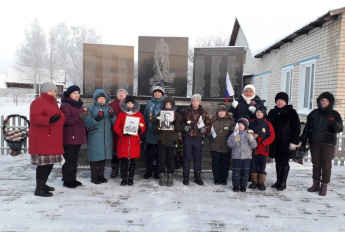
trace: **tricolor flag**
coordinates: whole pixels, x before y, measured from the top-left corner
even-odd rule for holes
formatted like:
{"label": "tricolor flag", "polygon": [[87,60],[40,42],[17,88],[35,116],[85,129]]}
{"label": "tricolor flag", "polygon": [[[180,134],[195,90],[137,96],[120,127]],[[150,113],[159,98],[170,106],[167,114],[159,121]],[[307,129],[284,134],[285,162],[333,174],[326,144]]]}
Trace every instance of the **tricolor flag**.
{"label": "tricolor flag", "polygon": [[228,102],[229,97],[234,95],[234,90],[230,81],[229,75],[227,72],[226,79],[226,85],[225,98],[225,102]]}

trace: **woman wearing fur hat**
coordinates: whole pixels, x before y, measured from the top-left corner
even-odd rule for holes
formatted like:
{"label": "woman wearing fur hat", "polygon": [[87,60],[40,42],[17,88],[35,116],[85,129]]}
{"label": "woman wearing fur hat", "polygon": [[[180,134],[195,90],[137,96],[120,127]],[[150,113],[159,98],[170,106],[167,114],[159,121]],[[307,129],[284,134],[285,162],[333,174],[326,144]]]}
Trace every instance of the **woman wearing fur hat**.
{"label": "woman wearing fur hat", "polygon": [[256,115],[255,119],[250,120],[249,125],[249,129],[254,132],[254,136],[257,141],[257,147],[254,151],[251,163],[251,168],[250,173],[252,182],[249,188],[252,189],[256,189],[257,186],[259,190],[266,190],[264,183],[266,179],[266,174],[265,170],[266,166],[266,158],[269,153],[269,145],[274,141],[275,137],[275,132],[271,123],[266,120],[266,106],[257,106],[256,111]]}
{"label": "woman wearing fur hat", "polygon": [[[174,161],[174,155],[179,137],[178,134],[181,130],[181,118],[180,114],[176,110],[178,109],[175,105],[175,101],[173,97],[166,97],[163,102],[162,110],[174,111],[174,120],[168,123],[173,126],[173,130],[163,130],[163,123],[159,124],[159,120],[155,120],[154,124],[157,131],[158,147],[158,162],[159,184],[161,186],[165,186],[165,185],[169,187],[173,185]],[[165,170],[167,166],[167,179],[165,182]],[[159,117],[163,117],[159,113],[158,117]],[[161,122],[163,119],[161,118]]]}
{"label": "woman wearing fur hat", "polygon": [[201,178],[201,169],[202,157],[203,141],[206,135],[211,129],[210,122],[208,114],[200,104],[201,102],[201,94],[193,94],[191,100],[191,104],[188,108],[184,109],[181,113],[182,126],[183,130],[183,163],[182,161],[183,169],[183,185],[189,185],[190,164],[193,158],[194,174],[194,182],[200,185],[204,184]]}
{"label": "woman wearing fur hat", "polygon": [[146,130],[145,136],[146,148],[146,170],[145,174],[143,178],[146,179],[151,178],[153,170],[154,172],[154,178],[158,179],[158,168],[156,164],[155,168],[153,164],[155,161],[157,165],[158,153],[158,146],[157,148],[158,141],[157,136],[157,132],[154,128],[154,124],[153,121],[157,116],[161,110],[163,101],[165,97],[165,88],[164,84],[160,82],[157,82],[152,85],[151,89],[152,97],[146,105],[143,116],[145,120]]}
{"label": "woman wearing fur hat", "polygon": [[36,188],[34,194],[35,196],[49,197],[54,195],[50,192],[55,190],[54,188],[46,185],[46,183],[53,167],[54,163],[60,163],[62,160],[62,154],[64,153],[63,142],[63,126],[65,122],[65,116],[60,110],[57,103],[56,96],[57,87],[53,83],[47,82],[42,84],[42,89],[41,96],[36,99],[31,103],[30,110],[30,127],[29,152],[31,155],[31,164],[37,165],[36,172]]}
{"label": "woman wearing fur hat", "polygon": [[93,95],[93,105],[88,107],[88,116],[85,121],[85,125],[88,132],[87,136],[87,140],[88,158],[90,163],[91,177],[91,182],[95,184],[99,184],[108,182],[104,175],[106,160],[112,158],[113,132],[112,127],[116,120],[115,114],[112,108],[107,105],[110,100],[108,93],[102,89],[96,89]]}
{"label": "woman wearing fur hat", "polygon": [[226,186],[229,173],[229,167],[231,155],[231,149],[227,145],[227,140],[231,133],[235,127],[235,123],[232,117],[231,113],[228,113],[227,105],[221,102],[217,107],[217,115],[213,116],[211,120],[211,134],[209,137],[209,146],[212,156],[212,171],[214,179],[214,184],[217,185],[221,184]]}
{"label": "woman wearing fur hat", "polygon": [[[112,166],[112,171],[110,175],[111,178],[113,178],[117,177],[119,168],[119,160],[117,156],[117,151],[118,135],[115,133],[113,136],[113,154],[111,162]],[[121,112],[120,103],[125,99],[128,94],[127,90],[123,89],[118,89],[116,97],[116,99],[112,101],[109,105],[114,111],[116,117],[118,117],[119,113]]]}
{"label": "woman wearing fur hat", "polygon": [[310,192],[319,192],[319,195],[325,196],[327,191],[327,186],[330,181],[332,162],[335,152],[336,138],[337,140],[336,134],[343,131],[343,122],[338,112],[333,109],[335,101],[333,94],[329,92],[325,92],[320,94],[317,100],[317,109],[313,110],[307,117],[307,122],[301,137],[302,143],[302,147],[305,147],[308,141],[310,144],[310,148],[313,166],[313,186],[307,189]]}
{"label": "woman wearing fur hat", "polygon": [[65,162],[62,167],[62,180],[64,181],[63,186],[70,188],[74,188],[78,186],[82,185],[82,183],[76,180],[77,171],[78,155],[81,145],[82,144],[86,144],[86,135],[84,121],[88,115],[85,113],[83,113],[83,102],[80,98],[80,89],[77,85],[73,85],[68,88],[63,94],[61,98],[62,103],[60,109],[64,114],[66,119],[63,132],[64,137],[63,142],[65,151],[64,155]]}
{"label": "woman wearing fur hat", "polygon": [[232,103],[229,111],[233,114],[235,118],[235,122],[237,122],[239,118],[244,117],[245,117],[249,120],[255,118],[255,114],[256,106],[259,105],[263,105],[263,104],[259,96],[255,95],[255,88],[253,85],[249,84],[245,86],[243,91],[244,93],[240,96],[238,101],[234,100]]}
{"label": "woman wearing fur hat", "polygon": [[252,156],[252,149],[256,148],[257,143],[253,135],[248,132],[249,121],[245,118],[240,118],[238,121],[238,129],[231,134],[227,141],[227,145],[232,149],[232,157],[233,169],[232,173],[233,191],[236,192],[240,191],[242,192],[246,192],[246,187],[248,182],[249,172]]}
{"label": "woman wearing fur hat", "polygon": [[[140,105],[136,100],[134,96],[127,95],[125,100],[120,102],[121,111],[119,114],[113,129],[119,137],[117,148],[117,155],[121,162],[121,167],[122,179],[121,186],[128,185],[132,187],[136,164],[136,159],[140,158],[140,145],[141,147],[140,135],[144,133],[146,129],[144,119],[140,111]],[[138,135],[131,135],[124,132],[124,128],[127,116],[136,117],[140,117],[138,128]]]}
{"label": "woman wearing fur hat", "polygon": [[290,158],[294,158],[295,152],[294,152],[297,146],[300,142],[300,120],[296,110],[294,110],[292,105],[288,105],[289,99],[288,95],[284,92],[281,92],[276,95],[275,99],[276,105],[274,109],[270,110],[267,119],[272,125],[274,129],[276,136],[274,142],[270,144],[269,151],[269,157],[275,158],[276,164],[277,182],[270,187],[275,188],[279,191],[286,189],[286,183],[289,171],[290,170],[289,161]]}

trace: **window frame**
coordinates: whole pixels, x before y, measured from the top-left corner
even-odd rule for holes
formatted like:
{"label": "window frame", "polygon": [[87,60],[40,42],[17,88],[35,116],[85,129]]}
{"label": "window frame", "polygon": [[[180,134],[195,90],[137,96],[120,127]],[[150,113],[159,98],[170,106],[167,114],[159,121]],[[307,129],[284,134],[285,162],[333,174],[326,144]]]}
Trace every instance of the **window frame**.
{"label": "window frame", "polygon": [[[316,59],[314,59],[301,63],[300,64],[300,74],[299,83],[298,112],[299,114],[303,114],[307,115],[308,114],[313,110],[314,103],[315,97],[314,99],[315,88],[315,84],[316,64]],[[309,86],[310,85],[308,89],[309,91],[308,96],[309,94],[309,102],[306,103],[309,104],[309,107],[305,107],[306,99],[306,84],[305,86],[306,80],[307,68],[310,68],[309,82]]]}
{"label": "window frame", "polygon": [[[282,68],[281,83],[281,91],[287,93],[289,97],[289,103],[290,105],[292,101],[292,97],[293,79],[293,67],[292,65],[284,68]],[[288,92],[287,85],[287,74],[290,73],[290,79],[289,86],[290,88]]]}

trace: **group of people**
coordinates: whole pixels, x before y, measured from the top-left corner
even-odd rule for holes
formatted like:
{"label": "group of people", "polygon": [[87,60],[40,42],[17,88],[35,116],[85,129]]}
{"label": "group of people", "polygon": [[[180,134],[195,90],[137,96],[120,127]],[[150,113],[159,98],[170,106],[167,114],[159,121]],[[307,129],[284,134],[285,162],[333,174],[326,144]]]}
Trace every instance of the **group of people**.
{"label": "group of people", "polygon": [[[193,160],[194,182],[199,185],[204,184],[201,177],[203,141],[206,137],[209,141],[209,146],[212,156],[212,169],[215,185],[227,185],[230,163],[232,163],[232,177],[233,191],[245,192],[250,179],[250,189],[265,190],[266,169],[266,160],[268,156],[275,159],[277,180],[271,187],[281,191],[285,189],[288,175],[290,169],[289,162],[298,146],[310,147],[313,165],[313,186],[307,190],[312,193],[318,191],[320,195],[325,196],[330,178],[336,140],[336,134],[343,130],[342,120],[338,112],[333,109],[335,101],[334,96],[328,92],[322,93],[317,100],[318,108],[312,111],[308,116],[306,125],[301,136],[299,115],[289,103],[289,96],[283,92],[278,93],[275,98],[276,106],[267,113],[266,108],[260,98],[255,93],[255,87],[247,84],[238,101],[234,100],[229,108],[225,103],[217,104],[216,116],[210,117],[201,104],[201,94],[192,94],[190,106],[178,113],[174,97],[166,96],[164,83],[158,82],[154,83],[151,88],[152,96],[141,115],[140,105],[134,96],[130,96],[125,89],[118,89],[115,101],[111,101],[109,94],[105,90],[97,89],[93,95],[93,104],[85,109],[80,98],[80,88],[75,85],[69,87],[62,95],[60,109],[56,97],[57,87],[52,83],[43,83],[41,96],[32,102],[30,109],[29,153],[31,154],[31,163],[36,166],[36,188],[34,194],[38,196],[49,197],[55,189],[46,184],[54,163],[62,163],[62,175],[63,187],[75,188],[83,184],[76,179],[77,171],[78,155],[81,145],[87,143],[88,159],[90,163],[91,182],[95,184],[107,183],[107,179],[104,176],[106,161],[110,159],[112,170],[110,177],[115,178],[120,173],[122,179],[121,186],[132,186],[136,165],[136,159],[140,158],[142,141],[145,141],[146,170],[143,179],[153,177],[159,180],[159,186],[173,186],[174,162],[174,154],[179,138],[183,137],[183,155],[182,168],[184,185],[189,185],[191,160]],[[131,127],[130,122],[138,124]]]}

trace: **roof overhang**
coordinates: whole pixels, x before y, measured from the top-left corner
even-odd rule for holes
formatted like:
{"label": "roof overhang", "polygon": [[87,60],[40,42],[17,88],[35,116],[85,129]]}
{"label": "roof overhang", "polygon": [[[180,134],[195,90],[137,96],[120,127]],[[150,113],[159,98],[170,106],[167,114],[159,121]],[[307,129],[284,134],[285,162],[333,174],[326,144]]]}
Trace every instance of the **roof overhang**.
{"label": "roof overhang", "polygon": [[[305,26],[284,38],[270,46],[266,49],[259,53],[254,56],[256,58],[261,58],[264,56],[263,55],[267,54],[276,49],[278,49],[282,46],[293,41],[295,39],[303,35],[305,35],[309,33],[313,29],[321,27],[326,23],[330,21],[335,20],[338,18],[339,14],[341,14],[345,12],[345,6],[344,8],[340,8],[332,11],[330,11],[326,14],[318,18],[314,21]],[[236,25],[236,20],[235,23]]]}

